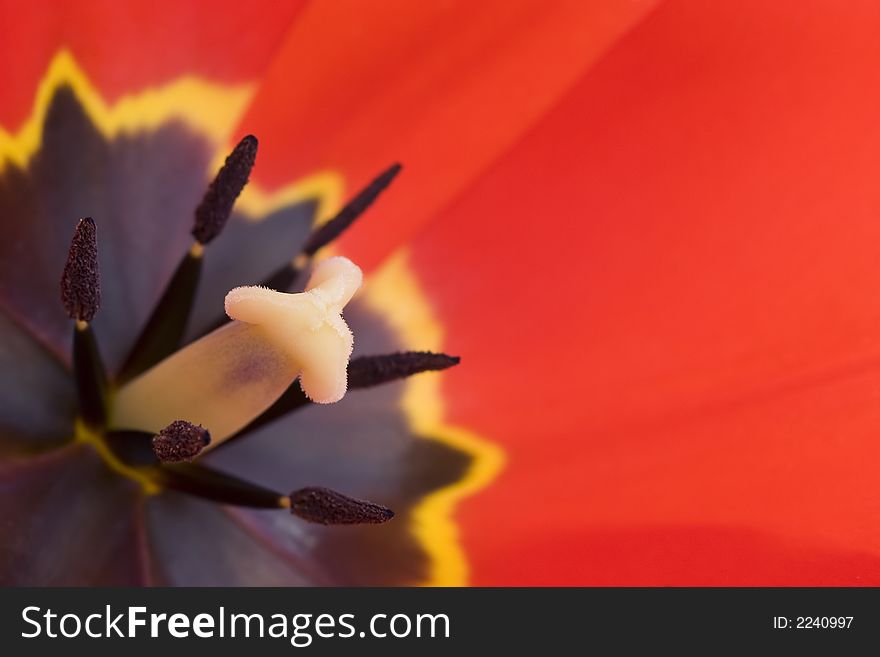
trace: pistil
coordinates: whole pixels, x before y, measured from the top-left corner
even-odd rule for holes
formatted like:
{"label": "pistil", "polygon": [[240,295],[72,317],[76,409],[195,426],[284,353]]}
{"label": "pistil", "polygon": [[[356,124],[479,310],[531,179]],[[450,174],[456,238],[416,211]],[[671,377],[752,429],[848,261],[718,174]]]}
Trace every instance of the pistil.
{"label": "pistil", "polygon": [[227,294],[226,309],[233,321],[182,349],[119,390],[115,398],[112,421],[113,428],[157,432],[175,420],[182,419],[208,427],[212,436],[211,448],[221,443],[266,410],[298,376],[304,392],[317,403],[331,403],[341,398],[346,389],[348,361],[354,338],[339,313],[361,284],[361,271],[346,258],[337,257],[322,262],[314,271],[306,293],[288,294],[256,287],[238,288]]}

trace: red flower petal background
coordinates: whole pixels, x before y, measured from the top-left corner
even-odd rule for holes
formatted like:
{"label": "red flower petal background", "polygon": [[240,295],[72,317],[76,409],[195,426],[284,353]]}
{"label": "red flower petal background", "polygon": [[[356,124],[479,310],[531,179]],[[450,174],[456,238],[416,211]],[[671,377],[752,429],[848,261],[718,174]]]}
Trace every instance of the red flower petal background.
{"label": "red flower petal background", "polygon": [[7,91],[0,125],[14,125],[26,116],[38,80],[59,43],[68,46],[98,87],[112,96],[171,79],[180,68],[217,81],[262,81],[241,126],[264,140],[256,181],[269,189],[324,167],[341,172],[350,190],[395,158],[408,165],[396,191],[342,242],[340,250],[374,268],[388,255],[408,256],[444,327],[447,349],[463,356],[463,365],[443,379],[449,419],[504,447],[508,466],[489,487],[460,504],[456,515],[475,584],[880,584],[880,439],[880,266],[879,114],[880,8],[873,2],[668,0],[662,3],[568,2],[441,3],[375,2],[249,3],[205,10],[199,2],[155,12],[156,2],[142,3],[138,20],[114,15],[116,3],[59,4],[2,5],[3,20],[22,26],[0,49]]}
{"label": "red flower petal background", "polygon": [[[877,584],[880,580],[877,469],[880,458],[877,355],[880,349],[879,240],[880,95],[876,86],[878,7],[869,3],[666,2],[614,47],[506,158],[413,242],[413,259],[470,367],[447,377],[454,419],[505,441],[511,464],[498,482],[461,512],[478,582],[626,584]],[[506,532],[482,532],[487,516]],[[456,262],[441,254],[456,246]],[[495,373],[489,387],[479,373]]]}
{"label": "red flower petal background", "polygon": [[77,61],[108,102],[116,101],[125,93],[168,82],[185,73],[228,83],[251,82],[262,74],[282,41],[290,25],[305,3],[300,0],[256,0],[245,2],[180,2],[141,0],[118,2],[114,0],[59,0],[28,2],[5,0],[0,3],[0,25],[4,26],[0,49],[0,67],[4,81],[3,102],[0,106],[0,126],[17,126],[28,117],[33,101],[34,92],[60,47],[72,51]]}
{"label": "red flower petal background", "polygon": [[296,20],[241,124],[256,133],[273,136],[265,141],[258,180],[272,188],[324,168],[340,171],[353,186],[365,184],[380,168],[379,162],[403,161],[411,183],[385,200],[367,230],[352,231],[346,246],[368,268],[376,265],[395,246],[407,243],[419,226],[438,219],[438,213],[496,161],[570,89],[591,63],[654,4],[649,0],[628,3],[515,0],[507,2],[410,2],[406,0],[384,0],[365,6],[357,0],[311,3]]}

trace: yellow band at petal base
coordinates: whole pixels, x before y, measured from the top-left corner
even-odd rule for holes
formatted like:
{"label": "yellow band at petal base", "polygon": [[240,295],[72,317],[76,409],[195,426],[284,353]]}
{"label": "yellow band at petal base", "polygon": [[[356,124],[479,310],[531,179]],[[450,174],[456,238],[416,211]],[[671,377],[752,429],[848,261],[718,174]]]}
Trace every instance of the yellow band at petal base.
{"label": "yellow band at petal base", "polygon": [[[439,441],[470,456],[471,464],[463,478],[426,496],[415,508],[413,531],[432,559],[431,569],[425,584],[432,586],[461,586],[469,584],[469,568],[453,515],[457,504],[486,486],[500,473],[505,461],[505,454],[500,447],[461,427],[452,426],[446,422],[439,374],[412,377],[406,380],[403,407],[409,425],[414,434]],[[406,349],[443,351],[443,329],[408,263],[409,251],[402,249],[388,259],[380,269],[373,273],[364,289],[367,304],[388,321]]]}

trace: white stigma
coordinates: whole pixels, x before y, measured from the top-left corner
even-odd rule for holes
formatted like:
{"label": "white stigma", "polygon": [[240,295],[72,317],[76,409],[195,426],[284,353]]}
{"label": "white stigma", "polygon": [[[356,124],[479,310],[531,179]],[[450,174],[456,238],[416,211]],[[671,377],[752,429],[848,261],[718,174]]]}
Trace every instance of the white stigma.
{"label": "white stigma", "polygon": [[353,346],[353,335],[341,315],[342,310],[363,282],[361,270],[347,258],[335,257],[321,262],[313,273],[305,293],[288,294],[256,286],[238,287],[226,295],[225,308],[230,318],[260,327],[278,350],[284,353],[299,366],[301,387],[308,398],[317,403],[332,403],[341,400],[347,389],[347,367]]}

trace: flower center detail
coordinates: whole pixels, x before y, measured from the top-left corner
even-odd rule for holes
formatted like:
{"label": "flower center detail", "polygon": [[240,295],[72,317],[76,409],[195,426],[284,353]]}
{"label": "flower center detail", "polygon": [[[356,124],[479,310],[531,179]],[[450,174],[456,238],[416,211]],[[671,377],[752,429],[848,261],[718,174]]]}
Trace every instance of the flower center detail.
{"label": "flower center detail", "polygon": [[317,253],[353,223],[401,171],[398,164],[384,171],[331,220],[316,229],[299,252],[260,285],[234,288],[226,297],[225,310],[231,321],[218,320],[216,329],[188,344],[182,344],[209,244],[221,233],[256,161],[257,139],[247,135],[225,161],[196,210],[192,233],[196,240],[172,276],[118,374],[107,374],[91,324],[101,305],[97,224],[89,217],[78,222],[60,284],[63,305],[74,322],[72,358],[79,408],[75,439],[94,448],[112,470],[139,483],[148,495],[170,489],[222,503],[248,507],[285,509],[304,520],[324,524],[381,523],[395,515],[386,507],[319,486],[305,486],[287,495],[203,465],[198,459],[204,454],[310,402],[326,404],[339,401],[349,388],[367,387],[425,371],[444,369],[458,363],[458,358],[426,352],[412,352],[357,358],[349,363],[354,340],[341,312],[363,282],[361,270],[343,256],[316,261],[304,292],[286,292]]}

